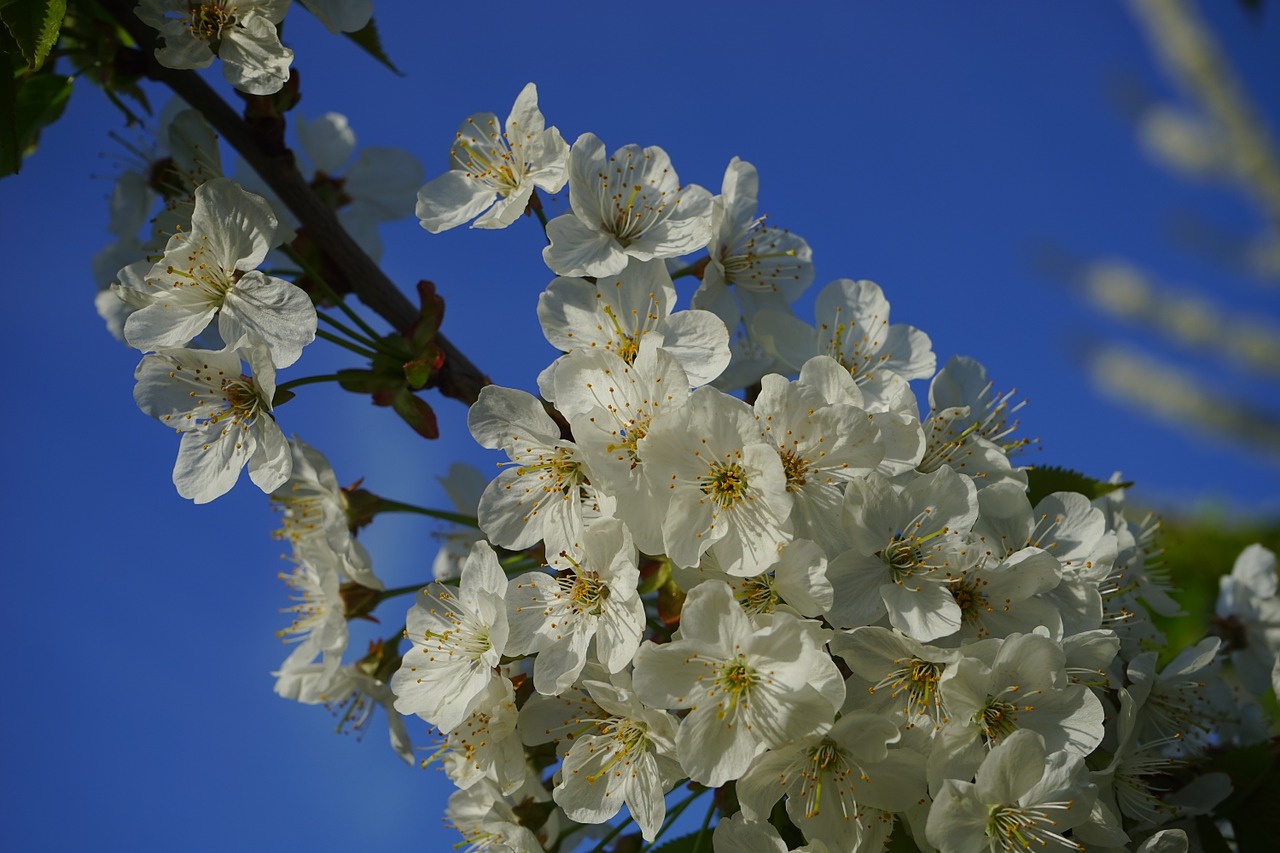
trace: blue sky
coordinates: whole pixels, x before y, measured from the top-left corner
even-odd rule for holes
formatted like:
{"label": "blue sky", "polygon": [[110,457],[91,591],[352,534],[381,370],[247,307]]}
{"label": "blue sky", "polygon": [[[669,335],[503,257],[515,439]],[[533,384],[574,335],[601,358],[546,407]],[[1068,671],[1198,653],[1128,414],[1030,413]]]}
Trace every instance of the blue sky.
{"label": "blue sky", "polygon": [[[1256,214],[1226,190],[1183,182],[1143,157],[1112,94],[1125,80],[1170,93],[1121,4],[938,4],[925,15],[902,4],[652,4],[622,12],[596,3],[456,19],[440,5],[381,3],[377,9],[387,51],[407,74],[398,79],[295,9],[285,27],[303,82],[302,114],[344,111],[363,144],[405,147],[438,175],[458,121],[479,110],[505,114],[524,83],[537,81],[544,115],[570,140],[590,129],[612,149],[628,143],[664,146],[683,181],[718,190],[725,165],[736,154],[760,169],[762,211],[813,246],[818,285],[839,277],[875,279],[893,304],[893,319],[926,330],[941,361],[958,352],[985,362],[997,389],[1018,388],[1024,433],[1042,440],[1030,462],[1068,465],[1101,477],[1121,469],[1148,502],[1183,507],[1226,504],[1237,514],[1280,511],[1276,465],[1100,398],[1074,356],[1082,336],[1104,339],[1121,332],[1036,268],[1031,258],[1048,241],[1086,257],[1125,256],[1174,281],[1198,283],[1251,314],[1280,319],[1280,296],[1171,241],[1169,216],[1188,208],[1243,232],[1257,227]],[[446,849],[440,818],[448,787],[439,771],[406,769],[386,746],[380,721],[362,742],[332,735],[327,713],[276,699],[269,674],[287,653],[274,637],[286,599],[272,513],[248,480],[210,506],[195,507],[176,496],[169,479],[178,439],[136,410],[130,393],[137,356],[107,336],[93,309],[89,257],[108,242],[105,202],[117,169],[107,131],[130,132],[95,89],[83,84],[20,176],[0,181],[0,238],[13,305],[1,320],[11,396],[3,426],[12,553],[5,633],[14,661],[0,762],[6,837],[14,849],[415,849]],[[553,354],[535,324],[536,297],[551,277],[538,255],[544,238],[531,219],[498,234],[460,229],[433,237],[409,220],[384,230],[386,272],[408,290],[421,277],[435,281],[448,304],[444,331],[500,384],[528,389]],[[445,438],[425,443],[387,412],[327,386],[310,386],[279,413],[282,426],[329,454],[340,477],[400,500],[443,506],[436,479],[457,458],[485,467],[497,460],[471,443],[461,406],[434,398]],[[1213,4],[1210,18],[1258,105],[1280,105],[1280,17],[1270,5],[1254,20],[1234,4]],[[428,577],[436,526],[411,517],[381,520],[363,535],[390,587]],[[344,361],[319,344],[281,378],[327,372]],[[1277,407],[1276,385],[1242,384],[1258,402]],[[1232,383],[1210,363],[1196,366],[1216,382]],[[383,628],[395,629],[400,610],[389,606]]]}

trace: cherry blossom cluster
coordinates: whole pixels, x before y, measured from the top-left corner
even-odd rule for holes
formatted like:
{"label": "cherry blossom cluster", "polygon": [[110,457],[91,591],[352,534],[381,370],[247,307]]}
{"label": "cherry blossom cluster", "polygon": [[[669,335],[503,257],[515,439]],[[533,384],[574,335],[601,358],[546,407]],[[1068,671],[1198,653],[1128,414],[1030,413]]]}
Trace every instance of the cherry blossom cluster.
{"label": "cherry blossom cluster", "polygon": [[[480,216],[475,227],[503,227],[534,190],[569,192],[569,211],[547,222],[544,260],[555,276],[537,302],[544,337],[563,353],[539,375],[539,396],[488,386],[469,412],[473,437],[510,460],[480,496],[477,514],[487,540],[474,543],[455,579],[426,587],[406,617],[409,648],[391,682],[396,710],[419,716],[443,733],[443,765],[458,788],[449,815],[473,849],[543,850],[574,827],[611,821],[624,807],[647,842],[663,829],[667,794],[681,785],[717,791],[716,850],[787,850],[772,817],[779,801],[809,850],[882,850],[891,834],[906,834],[923,850],[1119,849],[1185,849],[1185,835],[1159,827],[1209,810],[1230,792],[1223,773],[1192,774],[1209,747],[1264,739],[1256,704],[1221,678],[1221,640],[1212,637],[1157,667],[1163,639],[1148,612],[1177,613],[1159,572],[1154,523],[1126,521],[1119,491],[1097,501],[1069,491],[1029,499],[1027,469],[1017,464],[1012,405],[973,359],[953,358],[939,371],[926,334],[889,320],[889,302],[874,282],[839,279],[820,289],[811,323],[789,309],[814,276],[807,243],[758,219],[756,170],[735,158],[717,195],[682,183],[662,149],[629,145],[611,152],[590,132],[566,147],[538,112],[530,85],[501,130],[493,114],[475,115],[460,128],[451,171],[422,188],[417,213],[431,232]],[[1271,688],[1276,640],[1274,554],[1252,549],[1224,588],[1224,609],[1262,637],[1244,646],[1264,659],[1243,682],[1257,695]],[[688,309],[679,310],[674,278],[690,272],[702,278]],[[499,555],[533,551],[546,567],[516,574]],[[928,381],[928,409],[913,394],[911,381]]]}
{"label": "cherry blossom cluster", "polygon": [[[537,322],[559,355],[538,374],[536,394],[490,384],[468,411],[475,441],[506,456],[493,480],[456,465],[445,483],[457,511],[427,513],[476,523],[450,532],[405,619],[404,637],[375,642],[353,662],[349,624],[391,596],[354,533],[377,512],[404,507],[341,485],[324,455],[276,425],[276,371],[292,366],[317,335],[317,295],[260,268],[275,249],[288,261],[294,226],[260,182],[223,177],[216,139],[196,112],[176,112],[162,127],[164,169],[123,176],[112,202],[114,245],[99,255],[99,309],[120,338],[145,354],[136,372],[138,406],[183,434],[173,476],[179,495],[204,503],[230,490],[243,467],[281,512],[292,561],[283,638],[293,646],[276,675],[281,696],[337,709],[344,725],[362,730],[383,707],[397,754],[415,760],[405,719],[417,716],[437,732],[431,754],[457,787],[447,811],[468,850],[557,851],[585,848],[632,824],[650,844],[700,795],[716,813],[715,851],[883,851],[890,840],[932,851],[1188,849],[1179,821],[1208,813],[1231,792],[1226,775],[1201,771],[1211,751],[1263,741],[1267,724],[1256,700],[1280,683],[1280,611],[1274,553],[1253,546],[1224,580],[1217,613],[1228,641],[1212,636],[1159,665],[1165,640],[1150,614],[1177,615],[1159,565],[1158,522],[1128,520],[1119,487],[1099,497],[1034,489],[1034,472],[1020,464],[1015,403],[971,357],[938,362],[926,333],[890,319],[890,301],[876,282],[842,278],[823,285],[803,318],[792,307],[816,278],[809,244],[759,215],[756,168],[734,157],[717,193],[681,181],[662,148],[628,145],[612,150],[590,132],[568,144],[545,120],[529,83],[502,124],[492,112],[466,118],[453,140],[449,171],[425,183],[409,154],[363,155],[337,180],[356,150],[353,133],[336,113],[297,126],[315,188],[340,184],[345,224],[377,255],[376,221],[415,212],[425,230],[508,227],[534,211],[544,223],[549,281],[536,302]],[[288,0],[198,4],[144,0],[137,13],[167,38],[157,58],[176,67],[206,67],[217,54],[231,83],[250,93],[274,92],[288,75],[289,54],[275,34]],[[338,30],[362,27],[369,4],[306,4]],[[158,173],[166,205],[142,239]],[[543,197],[568,191],[567,210],[547,220]],[[697,282],[681,307],[677,281]]]}

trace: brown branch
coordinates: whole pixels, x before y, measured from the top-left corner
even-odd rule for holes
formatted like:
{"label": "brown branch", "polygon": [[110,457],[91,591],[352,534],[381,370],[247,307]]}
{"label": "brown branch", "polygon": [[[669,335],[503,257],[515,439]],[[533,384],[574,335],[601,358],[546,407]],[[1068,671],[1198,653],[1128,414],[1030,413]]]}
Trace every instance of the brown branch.
{"label": "brown branch", "polygon": [[[297,168],[292,152],[283,146],[269,144],[194,71],[165,68],[156,61],[152,52],[159,35],[133,14],[131,0],[102,0],[102,4],[141,47],[148,77],[168,86],[191,106],[200,112],[218,133],[247,161],[324,251],[362,302],[401,333],[408,333],[419,315],[416,308],[379,267],[354,241],[331,210],[318,199]],[[435,340],[446,358],[429,383],[443,394],[470,405],[489,381],[470,360],[440,333]]]}

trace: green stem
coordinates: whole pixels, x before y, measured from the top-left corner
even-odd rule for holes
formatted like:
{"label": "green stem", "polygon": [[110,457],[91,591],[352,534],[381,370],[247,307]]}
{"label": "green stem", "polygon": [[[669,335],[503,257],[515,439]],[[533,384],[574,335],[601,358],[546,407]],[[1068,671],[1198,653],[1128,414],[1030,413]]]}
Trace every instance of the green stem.
{"label": "green stem", "polygon": [[697,268],[697,264],[693,264],[682,268],[671,273],[670,275],[673,280],[678,278],[695,274]]}
{"label": "green stem", "polygon": [[317,317],[349,337],[354,342],[373,350],[377,350],[393,356],[399,359],[403,357],[388,351],[381,342],[369,338],[363,334],[349,327],[325,313],[317,310]]}
{"label": "green stem", "polygon": [[341,378],[336,374],[328,374],[297,378],[280,384],[276,388],[277,393],[305,385],[323,382],[337,382]]}
{"label": "green stem", "polygon": [[327,297],[361,329],[370,339],[377,341],[380,335],[374,330],[357,314],[312,265],[308,264],[291,246],[285,244],[280,248],[288,257],[300,266],[303,270],[324,292]]}
{"label": "green stem", "polygon": [[633,822],[633,818],[629,816],[620,823],[601,839],[599,843],[589,853],[603,853],[605,846],[609,843],[628,826]]}
{"label": "green stem", "polygon": [[344,338],[322,329],[317,329],[316,334],[317,337],[331,342],[365,358],[372,360],[378,357],[378,353],[356,344]]}
{"label": "green stem", "polygon": [[702,843],[709,827],[712,816],[716,809],[715,797],[712,798],[703,821],[694,842],[691,853],[699,853],[702,849]]}
{"label": "green stem", "polygon": [[417,593],[425,588],[428,584],[417,584],[413,585],[405,586],[380,591],[378,595],[378,602],[380,603],[387,599],[401,595],[412,593]]}
{"label": "green stem", "polygon": [[418,514],[474,528],[479,528],[477,519],[472,516],[440,510],[429,509],[410,504],[379,497],[376,512],[405,512]]}

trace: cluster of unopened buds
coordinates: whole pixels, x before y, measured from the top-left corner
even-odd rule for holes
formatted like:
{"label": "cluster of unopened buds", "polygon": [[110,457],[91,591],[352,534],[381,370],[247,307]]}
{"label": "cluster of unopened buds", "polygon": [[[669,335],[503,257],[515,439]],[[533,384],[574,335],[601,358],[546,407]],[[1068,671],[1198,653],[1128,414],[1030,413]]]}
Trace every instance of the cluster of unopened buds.
{"label": "cluster of unopened buds", "polygon": [[[216,139],[194,111],[177,114],[166,130],[167,204],[149,242],[135,238],[149,196],[123,178],[113,212],[119,238],[102,263],[125,256],[98,305],[123,340],[143,352],[135,393],[140,408],[183,434],[173,479],[180,494],[202,503],[230,490],[243,467],[281,510],[294,564],[288,637],[296,643],[277,675],[280,695],[339,708],[345,723],[362,728],[384,707],[396,751],[415,760],[405,719],[420,718],[439,733],[431,753],[458,788],[446,810],[469,850],[602,850],[622,832],[654,842],[694,800],[704,799],[706,847],[721,851],[879,851],[892,842],[945,851],[1187,849],[1185,819],[1208,813],[1231,792],[1226,775],[1202,772],[1206,754],[1266,739],[1266,724],[1255,698],[1275,689],[1280,617],[1274,554],[1250,547],[1223,584],[1218,616],[1240,640],[1207,639],[1158,667],[1163,640],[1149,613],[1176,614],[1159,569],[1158,524],[1126,520],[1118,482],[1095,496],[1046,488],[1017,459],[1015,405],[971,358],[954,357],[940,369],[924,332],[889,320],[889,301],[876,283],[839,278],[818,291],[811,321],[791,309],[815,278],[809,245],[758,216],[756,169],[735,157],[717,194],[680,180],[663,149],[630,145],[611,151],[590,132],[570,144],[545,123],[530,83],[503,124],[490,112],[468,117],[453,140],[450,170],[425,184],[412,162],[375,184],[401,188],[363,208],[417,213],[425,230],[506,227],[531,211],[543,221],[551,280],[536,303],[544,337],[562,354],[539,374],[537,394],[488,385],[468,413],[473,438],[507,458],[492,482],[459,465],[446,481],[460,524],[450,530],[404,629],[350,662],[348,623],[391,597],[354,534],[375,513],[404,507],[361,490],[343,490],[323,455],[276,425],[277,371],[292,366],[317,335],[317,305],[341,301],[258,270],[273,249],[289,253],[293,229],[272,201],[221,175]],[[339,116],[307,127],[334,140],[318,150],[352,153],[355,141]],[[275,6],[264,1],[235,38],[266,30]],[[568,188],[567,212],[546,220],[542,200]],[[342,204],[359,209],[359,175],[346,181]],[[678,279],[697,282],[687,308],[678,309]],[[927,382],[927,407],[917,401],[913,381]],[[186,35],[170,17],[170,48]]]}

